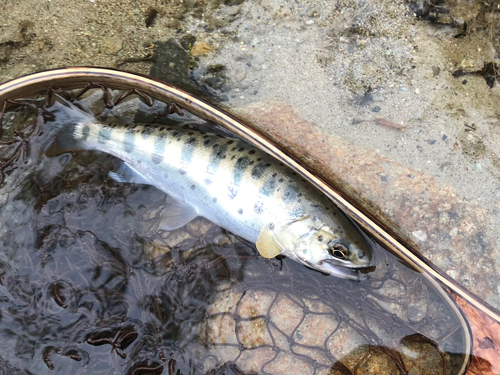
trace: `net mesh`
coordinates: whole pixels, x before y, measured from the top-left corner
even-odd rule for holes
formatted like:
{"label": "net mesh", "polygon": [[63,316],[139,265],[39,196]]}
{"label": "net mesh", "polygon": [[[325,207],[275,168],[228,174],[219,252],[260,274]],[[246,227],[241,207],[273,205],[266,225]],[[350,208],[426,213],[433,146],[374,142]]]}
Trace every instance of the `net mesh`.
{"label": "net mesh", "polygon": [[50,139],[50,132],[44,130],[44,123],[51,119],[50,106],[55,93],[89,108],[103,121],[115,118],[138,122],[151,122],[207,129],[214,127],[172,103],[163,103],[135,90],[123,91],[109,90],[104,84],[92,83],[80,90],[68,92],[51,88],[44,97],[5,102],[1,115],[0,152],[0,374],[169,374],[387,374],[456,374],[464,360],[464,329],[450,308],[450,300],[422,275],[408,268],[389,253],[380,248],[375,252],[376,268],[368,280],[358,283],[324,276],[285,258],[268,260],[257,255],[254,246],[200,218],[173,232],[158,230],[159,212],[166,199],[165,195],[153,187],[118,183],[108,178],[108,172],[117,166],[112,156],[85,151],[48,158],[42,155]]}

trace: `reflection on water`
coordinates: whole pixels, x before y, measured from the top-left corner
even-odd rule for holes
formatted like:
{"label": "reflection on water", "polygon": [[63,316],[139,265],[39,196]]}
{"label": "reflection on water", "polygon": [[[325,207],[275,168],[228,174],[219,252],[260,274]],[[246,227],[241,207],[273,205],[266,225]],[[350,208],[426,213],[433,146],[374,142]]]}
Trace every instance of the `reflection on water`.
{"label": "reflection on water", "polygon": [[[18,163],[8,171],[0,195],[0,373],[73,374],[231,374],[254,373],[291,374],[360,374],[377,372],[383,374],[456,374],[462,367],[467,335],[449,304],[450,300],[423,276],[407,268],[391,255],[380,249],[376,252],[376,269],[367,281],[355,282],[324,276],[287,259],[266,260],[256,254],[254,247],[200,218],[173,232],[157,231],[158,219],[155,209],[165,203],[166,195],[152,187],[117,183],[106,177],[115,162],[111,157],[91,152],[79,152],[26,164]],[[165,109],[160,102],[150,109],[137,100],[130,100],[107,114],[148,122]],[[30,118],[22,109],[5,118],[3,140],[12,135],[14,127],[25,127]],[[37,160],[46,142],[45,135],[30,144],[29,153],[31,160]],[[173,114],[165,119],[170,123],[192,117]],[[99,93],[93,93],[85,100],[90,104],[98,98]]]}

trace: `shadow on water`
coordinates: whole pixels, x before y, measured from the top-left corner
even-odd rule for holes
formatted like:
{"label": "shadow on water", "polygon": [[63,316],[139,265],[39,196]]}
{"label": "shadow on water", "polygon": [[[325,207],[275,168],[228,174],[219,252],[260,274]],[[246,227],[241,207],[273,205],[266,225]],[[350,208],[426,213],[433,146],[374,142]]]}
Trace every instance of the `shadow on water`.
{"label": "shadow on water", "polygon": [[[38,137],[34,135],[26,156],[34,162],[23,164],[20,160],[5,170],[5,180],[0,190],[0,374],[185,374],[358,374],[375,372],[390,374],[456,374],[462,369],[467,335],[451,304],[449,297],[422,275],[404,266],[392,255],[379,248],[376,252],[376,269],[366,281],[356,282],[324,276],[287,259],[266,260],[256,254],[255,247],[200,218],[173,232],[158,231],[159,209],[165,203],[166,195],[152,187],[118,183],[108,178],[107,173],[116,167],[113,157],[93,152],[81,152],[48,158],[42,156],[48,134]],[[171,124],[194,123],[198,120],[186,113],[165,115],[165,104],[157,102],[150,108],[136,98],[104,112],[111,118],[115,116],[125,121],[157,122]],[[29,108],[14,107],[4,118],[2,141],[14,136],[34,118]],[[98,106],[101,91],[91,91],[82,103],[93,108]],[[0,152],[2,159],[11,150],[7,144]]]}

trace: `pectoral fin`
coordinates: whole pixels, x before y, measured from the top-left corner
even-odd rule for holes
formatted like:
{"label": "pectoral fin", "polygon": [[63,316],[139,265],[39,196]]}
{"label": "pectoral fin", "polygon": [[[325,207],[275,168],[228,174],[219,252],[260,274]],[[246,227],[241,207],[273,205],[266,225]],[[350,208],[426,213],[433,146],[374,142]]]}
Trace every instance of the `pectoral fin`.
{"label": "pectoral fin", "polygon": [[167,199],[167,203],[161,213],[161,220],[158,228],[165,230],[174,230],[179,228],[185,225],[198,216],[198,212],[191,206],[186,205],[178,202],[170,198]]}
{"label": "pectoral fin", "polygon": [[109,172],[108,175],[110,178],[118,182],[126,183],[147,184],[151,184],[151,182],[145,177],[132,167],[126,163],[123,163],[120,167],[116,172]]}
{"label": "pectoral fin", "polygon": [[271,230],[266,226],[260,233],[256,243],[257,250],[259,251],[260,255],[266,258],[273,258],[282,253],[284,249],[279,243],[277,243]]}

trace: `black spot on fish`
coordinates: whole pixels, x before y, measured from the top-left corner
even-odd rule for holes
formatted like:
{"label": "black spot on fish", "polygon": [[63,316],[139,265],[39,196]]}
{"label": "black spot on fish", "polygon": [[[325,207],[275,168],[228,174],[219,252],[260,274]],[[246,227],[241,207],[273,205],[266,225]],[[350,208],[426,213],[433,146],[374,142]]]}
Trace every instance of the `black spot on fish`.
{"label": "black spot on fish", "polygon": [[262,158],[258,158],[257,160],[258,162],[262,160]]}
{"label": "black spot on fish", "polygon": [[277,173],[273,173],[272,176],[273,178],[277,176]]}
{"label": "black spot on fish", "polygon": [[217,145],[217,147],[214,147],[209,158],[209,162],[207,168],[207,173],[211,174],[215,174],[218,170],[220,165],[221,160],[225,158],[228,146],[226,145]]}
{"label": "black spot on fish", "polygon": [[234,147],[230,150],[233,152],[238,148],[236,147]]}
{"label": "black spot on fish", "polygon": [[195,190],[196,186],[197,185],[192,184],[194,185],[191,185],[191,189],[194,190]]}
{"label": "black spot on fish", "polygon": [[296,176],[298,174],[295,172],[290,173],[294,176]]}
{"label": "black spot on fish", "polygon": [[257,164],[252,170],[251,175],[253,179],[258,179],[264,174],[265,170],[271,166],[271,164],[267,162],[263,161],[262,161],[258,163]]}
{"label": "black spot on fish", "polygon": [[231,140],[227,142],[227,145],[230,145],[234,143],[234,142],[235,141]]}
{"label": "black spot on fish", "polygon": [[233,155],[231,158],[231,160],[234,160],[236,157],[236,155]]}
{"label": "black spot on fish", "polygon": [[179,169],[178,171],[181,175],[185,175],[187,172],[187,171],[183,169]]}
{"label": "black spot on fish", "polygon": [[217,198],[215,197],[212,199],[213,203],[216,203],[217,202]]}
{"label": "black spot on fish", "polygon": [[249,153],[251,155],[255,154],[255,150],[250,150]]}
{"label": "black spot on fish", "polygon": [[249,158],[245,156],[237,159],[237,161],[234,166],[232,173],[232,185],[229,187],[230,191],[230,198],[232,199],[237,194],[239,185],[240,185],[242,177],[246,169],[249,165]]}
{"label": "black spot on fish", "polygon": [[209,135],[204,135],[203,137],[204,139],[209,138]]}
{"label": "black spot on fish", "polygon": [[319,242],[322,242],[323,240],[323,236],[321,235],[320,234],[317,238]]}
{"label": "black spot on fish", "polygon": [[218,145],[220,144],[216,143],[211,147],[216,148],[220,146]]}
{"label": "black spot on fish", "polygon": [[98,137],[98,142],[102,144],[103,144],[110,140],[111,136],[111,131],[107,128],[102,128],[99,130]]}
{"label": "black spot on fish", "polygon": [[208,185],[212,183],[213,182],[209,179],[207,177],[204,181],[205,184]]}
{"label": "black spot on fish", "polygon": [[241,146],[238,150],[239,152],[243,152],[244,150],[243,146],[242,148]]}
{"label": "black spot on fish", "polygon": [[188,136],[189,135],[191,136],[195,134],[192,132],[188,132]]}
{"label": "black spot on fish", "polygon": [[283,201],[285,204],[289,204],[293,202],[297,199],[297,195],[299,190],[299,188],[297,184],[291,184],[286,187],[286,188],[283,194]]}
{"label": "black spot on fish", "polygon": [[254,207],[254,211],[258,214],[262,214],[263,212],[263,203],[261,202],[257,202],[259,203],[256,203]]}
{"label": "black spot on fish", "polygon": [[238,214],[242,214],[243,213],[243,209],[241,208],[238,209]]}
{"label": "black spot on fish", "polygon": [[165,137],[161,136],[157,136],[155,140],[154,145],[154,150],[151,161],[155,164],[160,164],[163,160],[166,147],[166,141]]}
{"label": "black spot on fish", "polygon": [[146,126],[142,129],[141,134],[142,139],[146,139],[153,133],[154,129],[155,128],[151,127]]}
{"label": "black spot on fish", "polygon": [[272,179],[267,180],[263,186],[260,190],[260,194],[261,194],[268,197],[272,195],[273,194],[276,187],[276,181],[273,177]]}
{"label": "black spot on fish", "polygon": [[210,139],[206,139],[203,143],[206,147],[211,141]]}
{"label": "black spot on fish", "polygon": [[269,229],[273,230],[275,227],[274,223],[272,222],[270,223],[269,224]]}
{"label": "black spot on fish", "polygon": [[172,136],[175,138],[176,137],[180,137],[178,136],[182,135],[182,132],[177,131],[179,130],[175,130],[172,132]]}
{"label": "black spot on fish", "polygon": [[282,178],[278,180],[280,181],[279,182],[281,183],[285,180]]}
{"label": "black spot on fish", "polygon": [[249,165],[252,165],[256,162],[252,160],[251,160],[249,163]]}

